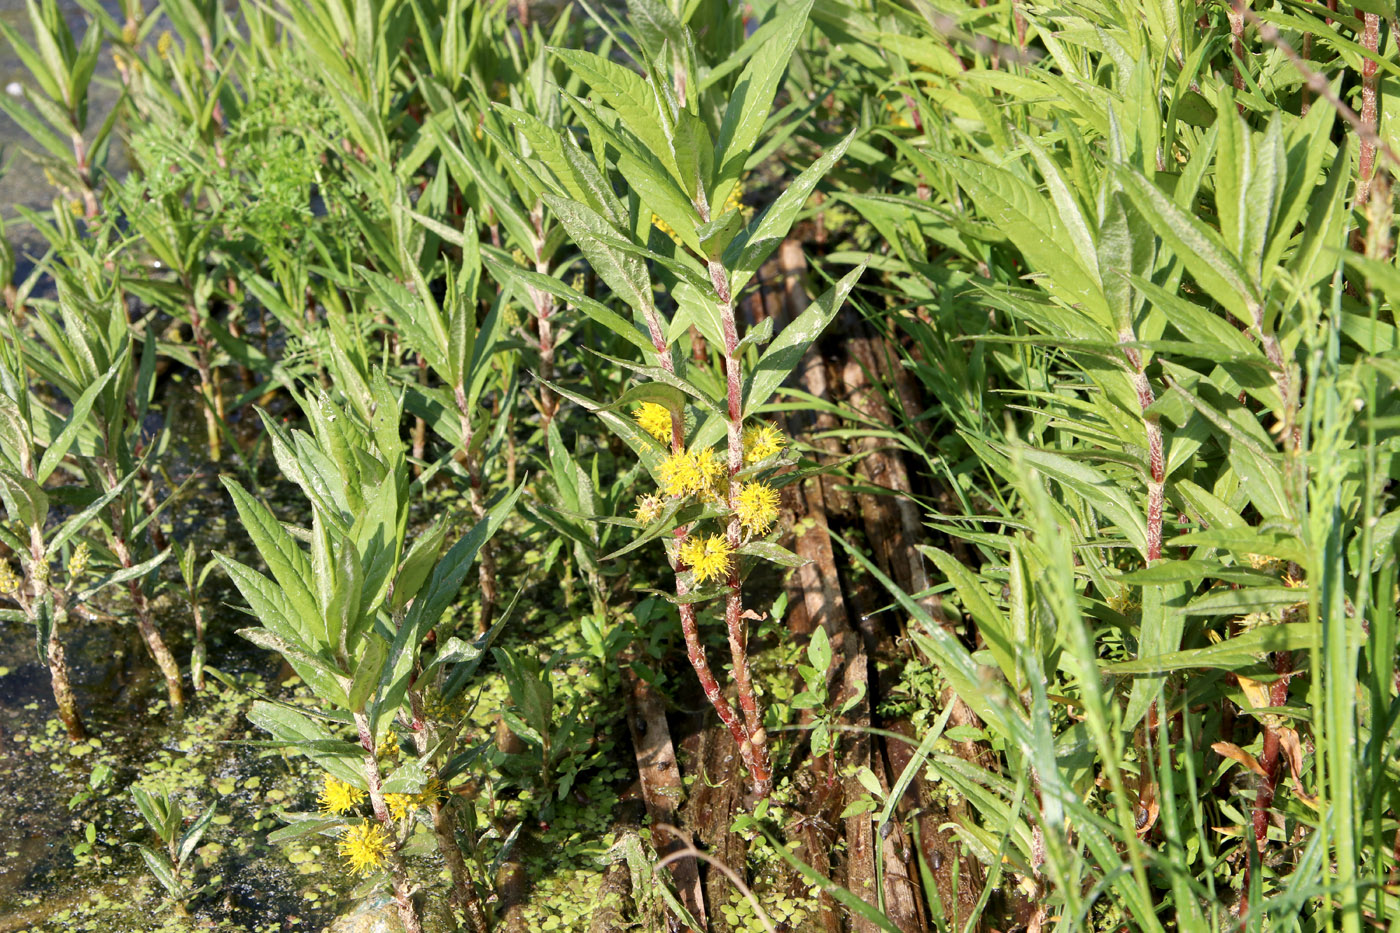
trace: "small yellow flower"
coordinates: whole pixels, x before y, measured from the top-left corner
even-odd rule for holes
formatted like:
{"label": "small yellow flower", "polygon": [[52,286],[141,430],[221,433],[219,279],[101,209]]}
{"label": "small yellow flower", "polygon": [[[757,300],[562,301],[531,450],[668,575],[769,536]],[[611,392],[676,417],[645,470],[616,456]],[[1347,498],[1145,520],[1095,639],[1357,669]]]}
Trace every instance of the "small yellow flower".
{"label": "small yellow flower", "polygon": [[663,509],[663,501],[659,496],[653,495],[638,496],[635,514],[636,521],[643,525],[649,525],[660,517]]}
{"label": "small yellow flower", "polygon": [[727,472],[727,465],[713,449],[704,449],[693,453],[696,469],[703,480],[703,487],[695,491],[704,498],[713,498],[718,495],[721,482]]}
{"label": "small yellow flower", "polygon": [[438,802],[442,795],[441,785],[437,778],[431,778],[421,792],[413,796],[414,803],[417,807],[425,809]]}
{"label": "small yellow flower", "polygon": [[744,205],[742,199],[742,186],[736,184],[730,193],[721,212],[721,216],[731,210],[742,210]]}
{"label": "small yellow flower", "polygon": [[672,412],[664,406],[653,402],[641,402],[633,411],[633,416],[639,426],[659,441],[665,442],[671,438],[672,428]]}
{"label": "small yellow flower", "polygon": [[702,491],[705,485],[704,476],[700,471],[694,456],[688,450],[669,455],[661,464],[658,470],[661,488],[669,496],[681,496]]}
{"label": "small yellow flower", "polygon": [[67,567],[69,577],[74,580],[78,580],[85,574],[90,557],[90,548],[86,542],[81,542],[74,550],[71,555]]}
{"label": "small yellow flower", "polygon": [[735,512],[741,524],[752,533],[760,535],[765,534],[772,526],[778,515],[779,503],[779,493],[765,483],[752,482],[744,485],[740,491],[736,501]]}
{"label": "small yellow flower", "polygon": [[680,549],[680,558],[692,570],[697,584],[725,576],[729,570],[731,550],[725,537],[721,535],[713,535],[704,538],[693,536],[687,539]]}
{"label": "small yellow flower", "polygon": [[318,798],[324,813],[345,814],[355,809],[366,796],[365,791],[327,774],[323,776],[323,788]]}
{"label": "small yellow flower", "polygon": [[770,424],[762,423],[746,429],[742,437],[745,463],[750,464],[760,462],[778,454],[783,450],[786,440],[781,432]]}
{"label": "small yellow flower", "polygon": [[350,827],[338,838],[338,848],[340,855],[349,861],[352,870],[361,874],[367,874],[384,864],[390,852],[391,842],[388,834],[382,826],[377,823],[362,823]]}
{"label": "small yellow flower", "polygon": [[8,561],[0,561],[0,595],[9,595],[14,593],[19,589],[21,582],[20,578],[16,575]]}
{"label": "small yellow flower", "polygon": [[393,793],[385,795],[385,802],[392,817],[397,820],[404,820],[416,805],[415,795]]}
{"label": "small yellow flower", "polygon": [[392,731],[388,731],[380,740],[375,751],[376,757],[380,759],[391,759],[397,757],[400,753],[400,749],[397,737]]}
{"label": "small yellow flower", "polygon": [[675,230],[664,220],[658,214],[652,213],[652,223],[662,232],[672,239],[673,242],[678,246],[682,245],[682,240]]}
{"label": "small yellow flower", "polygon": [[173,37],[171,31],[167,30],[162,32],[157,42],[157,53],[160,58],[164,59],[168,58],[173,46]]}
{"label": "small yellow flower", "polygon": [[726,464],[712,448],[695,451],[685,451],[671,455],[660,465],[658,472],[662,489],[669,496],[695,495],[707,501],[714,501],[719,497],[722,481],[726,474]]}
{"label": "small yellow flower", "polygon": [[81,200],[75,198],[70,200],[68,205],[69,213],[75,218],[82,218],[84,215],[84,207]]}

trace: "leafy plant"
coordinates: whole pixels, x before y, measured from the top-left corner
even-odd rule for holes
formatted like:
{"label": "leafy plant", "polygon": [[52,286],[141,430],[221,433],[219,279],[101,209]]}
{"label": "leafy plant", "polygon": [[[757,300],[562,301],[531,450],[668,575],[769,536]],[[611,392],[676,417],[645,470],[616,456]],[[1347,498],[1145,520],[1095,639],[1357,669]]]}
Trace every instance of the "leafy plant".
{"label": "leafy plant", "polygon": [[[773,100],[788,57],[806,25],[807,6],[783,14],[779,40],[755,55],[738,79],[749,90],[712,114],[684,95],[696,76],[636,54],[650,65],[645,78],[589,52],[556,49],[555,56],[594,90],[594,101],[571,100],[592,139],[616,154],[605,168],[618,174],[637,197],[624,204],[570,137],[520,121],[537,154],[533,175],[542,197],[601,279],[630,307],[637,324],[573,290],[500,263],[499,274],[555,293],[642,352],[644,362],[612,361],[647,380],[610,403],[599,403],[555,385],[556,391],[594,411],[638,455],[662,493],[640,499],[636,526],[643,533],[614,557],[664,535],[677,577],[677,598],[689,656],[709,701],[730,731],[761,796],[773,786],[766,737],[749,669],[743,597],[744,558],[791,566],[795,557],[764,538],[776,518],[776,495],[766,481],[780,464],[781,442],[751,420],[833,315],[860,273],[851,274],[771,343],[746,380],[741,359],[744,349],[773,340],[771,329],[757,329],[741,343],[736,312],[738,294],[785,234],[821,177],[846,149],[850,136],[801,175],[775,203],[750,223],[731,199]],[[722,595],[740,713],[724,699],[699,641],[697,603]],[[675,341],[693,325],[724,354],[719,384],[673,352]],[[668,322],[657,307],[647,260],[671,275],[677,314]],[[715,520],[723,533],[702,535],[700,521]],[[694,408],[696,428],[687,437],[686,412]],[[667,247],[652,232],[653,224],[673,239]],[[635,424],[613,412],[634,407]],[[723,454],[710,448],[724,437]],[[745,455],[746,419],[751,440]]]}
{"label": "leafy plant", "polygon": [[[454,819],[437,795],[452,772],[446,743],[429,744],[430,735],[420,728],[423,674],[453,662],[468,674],[482,648],[454,655],[443,620],[481,546],[514,506],[517,489],[444,554],[447,527],[441,523],[406,549],[409,481],[403,445],[399,438],[400,400],[381,376],[370,385],[371,403],[366,422],[324,397],[306,399],[305,410],[314,433],[286,432],[265,416],[277,462],[302,491],[312,508],[312,526],[296,536],[279,524],[268,509],[232,479],[224,481],[271,577],[221,554],[215,555],[249,604],[258,623],[241,634],[258,644],[279,652],[312,689],[320,706],[314,717],[288,706],[259,702],[248,716],[281,744],[307,755],[328,773],[322,815],[278,837],[285,840],[308,830],[334,834],[352,867],[391,887],[402,922],[409,931],[422,928],[403,854],[414,824],[411,807],[390,809],[390,795],[424,795],[434,835],[452,873],[456,899],[473,927],[484,929],[485,914],[457,847]],[[378,753],[384,740],[396,748],[395,721],[402,717],[423,735],[415,756],[387,774]],[[431,664],[419,657],[425,637],[436,629],[444,650]],[[347,816],[367,793],[373,815],[367,820]],[[335,735],[349,727],[353,742]],[[311,543],[309,555],[298,537]]]}
{"label": "leafy plant", "polygon": [[216,808],[212,804],[186,828],[184,824],[185,814],[179,802],[167,792],[153,794],[139,787],[131,787],[131,795],[143,817],[162,844],[164,851],[137,844],[137,848],[150,870],[175,903],[177,911],[187,917],[186,905],[201,892],[192,886],[191,860],[199,846],[215,814]]}

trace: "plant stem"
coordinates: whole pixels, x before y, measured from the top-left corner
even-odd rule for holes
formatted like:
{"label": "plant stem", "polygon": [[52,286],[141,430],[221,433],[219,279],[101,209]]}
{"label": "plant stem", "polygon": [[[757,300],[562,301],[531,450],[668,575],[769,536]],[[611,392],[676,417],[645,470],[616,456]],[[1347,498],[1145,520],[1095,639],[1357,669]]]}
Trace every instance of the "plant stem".
{"label": "plant stem", "polygon": [[1120,335],[1120,343],[1125,344],[1123,352],[1133,370],[1132,379],[1143,415],[1145,435],[1147,440],[1150,477],[1148,485],[1147,536],[1147,559],[1149,563],[1161,558],[1164,501],[1165,462],[1162,430],[1158,416],[1147,413],[1155,400],[1155,394],[1147,377],[1141,355],[1137,349],[1126,345],[1137,339],[1131,329],[1125,329]]}
{"label": "plant stem", "polygon": [[[733,672],[751,748],[750,770],[756,793],[762,798],[771,793],[772,781],[767,748],[767,740],[752,681],[747,649],[741,578],[737,551],[741,543],[741,526],[737,515],[732,515],[727,531],[728,543],[732,553],[728,583],[725,617],[733,663]],[[711,260],[709,269],[719,308],[723,335],[727,389],[727,438],[729,475],[728,506],[732,513],[736,509],[742,484],[739,475],[743,468],[741,376],[736,318],[726,272],[720,262]]]}
{"label": "plant stem", "polygon": [[[427,807],[431,820],[438,850],[448,868],[453,884],[452,902],[463,912],[472,933],[487,933],[488,925],[484,909],[468,873],[464,858],[456,839],[456,820],[453,812],[435,797]],[[431,747],[437,744],[436,728],[423,717],[421,691],[410,687],[408,697],[412,713],[415,747],[420,758],[426,755]]]}
{"label": "plant stem", "polygon": [[1376,130],[1378,126],[1377,105],[1378,63],[1376,59],[1379,47],[1379,15],[1375,13],[1365,13],[1362,43],[1368,54],[1363,58],[1361,67],[1362,83],[1362,104],[1359,121],[1369,132],[1359,135],[1358,183],[1354,203],[1362,209],[1369,199],[1370,186],[1374,176],[1377,150]]}
{"label": "plant stem", "polygon": [[80,741],[86,737],[86,732],[69,678],[64,647],[59,635],[59,620],[55,617],[51,622],[47,643],[47,654],[52,686],[60,717],[71,741]]}
{"label": "plant stem", "polygon": [[[535,305],[540,359],[540,378],[542,382],[552,381],[554,377],[555,347],[552,329],[552,314],[555,308],[555,299],[551,294],[534,288],[530,290]],[[538,203],[531,215],[535,231],[533,246],[535,271],[542,275],[549,275],[549,264],[543,253],[545,238],[543,226],[543,207]],[[560,404],[551,389],[542,385],[540,389],[540,406],[543,423],[542,427],[546,432]]]}
{"label": "plant stem", "polygon": [[195,361],[200,380],[200,392],[204,407],[210,460],[217,462],[221,459],[221,446],[220,423],[223,418],[222,388],[217,385],[215,374],[210,363],[210,343],[197,302],[194,298],[192,286],[186,281],[187,291],[190,296],[187,302],[187,312],[190,319],[193,338],[196,345]]}
{"label": "plant stem", "polygon": [[[382,776],[377,759],[374,737],[368,718],[362,711],[353,714],[361,745],[364,750],[364,770],[370,798],[375,817],[392,836],[393,822],[384,798]],[[414,903],[405,865],[398,849],[394,848],[388,856],[393,892],[400,919],[407,933],[422,933],[421,921]]]}
{"label": "plant stem", "polygon": [[[1252,823],[1257,850],[1262,857],[1266,849],[1269,813],[1277,787],[1281,762],[1279,758],[1280,744],[1279,731],[1265,720],[1263,724],[1263,745],[1259,761],[1265,772],[1265,776],[1256,794]],[[1285,706],[1287,702],[1288,686],[1292,665],[1292,652],[1282,651],[1274,655],[1275,672],[1280,676],[1270,687],[1269,705],[1275,707]]]}
{"label": "plant stem", "polygon": [[197,691],[203,691],[205,684],[204,664],[206,659],[205,630],[205,622],[202,606],[197,595],[191,593],[190,601],[195,633],[195,643],[192,649],[191,660],[191,672],[193,688]]}
{"label": "plant stem", "polygon": [[[454,389],[454,397],[459,411],[459,426],[462,437],[462,451],[468,478],[468,498],[474,517],[479,521],[485,518],[486,511],[482,488],[482,478],[471,449],[474,438],[473,427],[470,416],[470,405],[463,385],[459,384]],[[497,597],[497,578],[494,548],[488,539],[479,549],[479,580],[482,596],[482,605],[478,631],[484,633],[491,628]]]}
{"label": "plant stem", "polygon": [[[166,681],[168,697],[172,707],[178,716],[183,713],[184,703],[180,669],[154,622],[149,603],[138,579],[127,580],[127,586],[136,614],[138,631]],[[108,537],[111,550],[124,570],[136,565],[122,529],[125,522],[124,497],[120,496],[110,505],[111,531]],[[108,490],[114,488],[119,481],[110,458],[104,458],[101,464]],[[104,424],[104,449],[110,452],[111,443]]]}
{"label": "plant stem", "polygon": [[[704,692],[722,722],[729,731],[751,771],[752,745],[748,742],[743,726],[729,701],[724,697],[711,669],[698,633],[697,615],[693,603],[681,602],[678,607],[688,657]],[[649,305],[643,310],[649,335],[664,371],[674,375],[674,367],[659,316],[653,306]],[[671,417],[672,430],[671,445],[673,454],[681,454],[685,452],[684,424],[680,413],[672,410]],[[680,577],[689,569],[678,556],[676,570],[676,589],[678,597],[684,598],[690,590]],[[674,535],[677,542],[683,541],[687,535],[687,528],[683,526],[675,530]]]}

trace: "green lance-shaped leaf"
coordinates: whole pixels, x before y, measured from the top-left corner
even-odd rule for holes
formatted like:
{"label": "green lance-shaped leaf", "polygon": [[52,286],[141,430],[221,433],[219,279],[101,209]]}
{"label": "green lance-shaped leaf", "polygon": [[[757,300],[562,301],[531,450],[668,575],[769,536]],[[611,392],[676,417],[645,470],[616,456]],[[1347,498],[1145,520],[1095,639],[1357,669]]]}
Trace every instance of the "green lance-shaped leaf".
{"label": "green lance-shaped leaf", "polygon": [[288,747],[295,748],[337,779],[363,790],[366,786],[363,770],[363,751],[357,746],[338,740],[316,720],[285,706],[265,701],[256,701],[247,715],[250,722],[271,734],[276,741]]}
{"label": "green lance-shaped leaf", "polygon": [[[537,289],[557,297],[644,352],[654,354],[655,350],[650,338],[629,321],[605,305],[587,296],[554,277],[526,269],[488,253],[485,258],[495,276],[518,283],[521,287]],[[590,257],[590,263],[614,292],[626,298],[626,293],[615,287],[604,270],[613,267],[601,265]],[[575,242],[581,244],[584,240],[576,238]]]}
{"label": "green lance-shaped leaf", "polygon": [[11,470],[0,470],[0,499],[3,503],[11,521],[19,522],[28,527],[43,527],[49,510],[49,499],[40,486],[32,480]]}
{"label": "green lance-shaped leaf", "polygon": [[46,449],[36,471],[36,480],[41,484],[45,482],[62,461],[84,427],[94,403],[111,380],[123,367],[124,359],[112,366],[97,380],[87,387],[73,404],[72,410],[63,428]]}
{"label": "green lance-shaped leaf", "polygon": [[408,685],[418,647],[430,629],[437,625],[459,591],[480,549],[512,512],[524,487],[523,483],[492,507],[487,516],[480,521],[445,554],[429,576],[399,627],[390,651],[371,716],[377,736],[384,722],[394,715]]}
{"label": "green lance-shaped leaf", "polygon": [[648,81],[627,68],[587,51],[555,48],[550,50],[572,72],[577,75],[616,112],[622,125],[636,137],[659,161],[675,182],[683,184],[683,179],[677,167],[671,141],[671,120],[663,111]]}
{"label": "green lance-shaped leaf", "polygon": [[619,297],[639,313],[650,313],[654,307],[651,280],[643,260],[638,256],[611,245],[609,242],[625,235],[603,216],[580,204],[546,193],[543,198],[595,271]]}
{"label": "green lance-shaped leaf", "polygon": [[1207,647],[1170,652],[1163,655],[1104,665],[1105,673],[1117,675],[1153,675],[1194,668],[1233,670],[1246,667],[1256,663],[1268,653],[1278,651],[1295,651],[1308,648],[1318,636],[1317,623],[1306,622],[1261,626]]}
{"label": "green lance-shaped leaf", "polygon": [[781,195],[762,213],[748,229],[728,243],[723,250],[723,263],[728,271],[731,294],[736,296],[789,233],[797,215],[820,180],[844,154],[859,130],[853,130],[788,185]]}
{"label": "green lance-shaped leaf", "polygon": [[315,618],[320,612],[312,589],[313,581],[311,564],[295,538],[289,533],[264,505],[250,494],[234,479],[226,476],[221,478],[233,501],[242,526],[249,536],[290,607],[290,618],[300,620]]}
{"label": "green lance-shaped leaf", "polygon": [[773,40],[757,49],[738,79],[726,107],[715,146],[713,163],[717,177],[708,195],[711,206],[723,205],[737,184],[766,122],[782,78],[798,41],[805,29],[814,0],[803,0],[779,14],[781,25],[777,27]]}
{"label": "green lance-shaped leaf", "polygon": [[921,552],[931,558],[957,592],[962,603],[977,621],[977,631],[982,635],[998,666],[1011,683],[1019,684],[1022,679],[1020,666],[1017,659],[1019,651],[1030,646],[1018,641],[1006,616],[987,594],[980,580],[955,558],[943,551],[932,547],[920,547]]}
{"label": "green lance-shaped leaf", "polygon": [[1092,466],[1047,450],[1026,447],[1018,450],[1023,461],[1077,493],[1091,506],[1114,522],[1132,545],[1145,555],[1146,549],[1146,525],[1142,514],[1126,491],[1120,485]]}
{"label": "green lance-shaped leaf", "polygon": [[445,379],[450,376],[446,353],[451,343],[445,323],[430,299],[411,293],[402,285],[380,274],[367,269],[361,269],[360,273],[413,350],[423,356],[432,370]]}
{"label": "green lance-shaped leaf", "polygon": [[1119,167],[1123,187],[1133,202],[1204,290],[1242,323],[1254,325],[1256,311],[1263,305],[1256,285],[1250,278],[1235,255],[1230,252],[1219,234],[1193,215],[1184,210],[1144,175],[1134,169]]}
{"label": "green lance-shaped leaf", "polygon": [[752,541],[738,548],[739,554],[760,558],[786,568],[797,568],[809,563],[809,559],[801,557],[793,552],[774,543],[766,541]]}
{"label": "green lance-shaped leaf", "polygon": [[417,594],[435,566],[441,553],[448,529],[448,522],[439,515],[427,531],[416,535],[413,543],[399,566],[394,580],[390,609],[395,612],[401,611]]}
{"label": "green lance-shaped leaf", "polygon": [[586,101],[565,95],[596,146],[604,144],[615,152],[615,163],[628,185],[646,206],[667,223],[690,249],[700,253],[701,248],[694,229],[700,217],[695,204],[655,154],[622,127],[604,122],[607,114]]}
{"label": "green lance-shaped leaf", "polygon": [[[1073,238],[1053,205],[1028,182],[1004,169],[958,157],[938,155],[934,159],[950,173],[976,204],[1023,255],[1033,270],[1049,277],[1041,283],[1055,296],[1070,304],[1081,304],[1101,326],[1110,326],[1112,317],[1104,301],[1097,270],[1085,267]],[[1092,253],[1093,243],[1080,247]]]}
{"label": "green lance-shaped leaf", "polygon": [[[1191,590],[1180,583],[1170,584],[1148,584],[1143,586],[1141,620],[1139,628],[1138,656],[1140,660],[1165,656],[1180,649],[1187,613],[1182,611],[1182,604]],[[1159,692],[1160,682],[1152,678],[1140,677],[1134,680],[1122,727],[1125,731],[1133,729],[1147,712]],[[1158,566],[1170,566],[1173,561],[1165,561]]]}
{"label": "green lance-shaped leaf", "polygon": [[321,701],[342,708],[348,708],[347,692],[351,683],[350,679],[341,673],[329,662],[313,654],[310,647],[297,641],[284,638],[265,628],[242,628],[237,633],[247,640],[265,649],[279,653],[307,684]]}
{"label": "green lance-shaped leaf", "polygon": [[[849,272],[786,327],[769,345],[752,373],[746,378],[743,393],[743,417],[749,417],[765,404],[781,384],[797,366],[807,351],[834,317],[865,270],[868,260],[863,260],[859,266]],[[717,413],[711,415],[700,427],[691,442],[693,446],[711,446],[726,434],[726,423],[723,416]]]}

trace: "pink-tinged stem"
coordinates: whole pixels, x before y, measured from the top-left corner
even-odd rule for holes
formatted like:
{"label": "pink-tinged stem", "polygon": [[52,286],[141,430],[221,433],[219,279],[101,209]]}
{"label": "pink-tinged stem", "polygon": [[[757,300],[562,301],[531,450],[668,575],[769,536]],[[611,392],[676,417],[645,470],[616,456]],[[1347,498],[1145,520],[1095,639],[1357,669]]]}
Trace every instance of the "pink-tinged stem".
{"label": "pink-tinged stem", "polygon": [[[382,775],[376,755],[375,743],[368,716],[363,713],[355,713],[354,717],[361,746],[364,750],[364,770],[370,799],[375,818],[389,834],[393,836],[393,822],[384,797]],[[421,922],[411,896],[411,889],[405,865],[399,850],[395,848],[389,853],[388,861],[394,898],[400,919],[407,933],[422,933]]]}
{"label": "pink-tinged stem", "polygon": [[[739,718],[730,702],[725,698],[709,664],[698,631],[698,622],[694,604],[682,602],[678,607],[689,660],[705,694],[722,722],[729,731],[751,771],[751,747]],[[674,374],[674,367],[659,316],[654,307],[648,306],[643,312],[649,335],[664,371]],[[673,411],[671,415],[671,443],[673,455],[685,452],[684,425],[680,413]],[[689,569],[678,556],[676,587],[678,597],[684,598],[690,590],[680,577]],[[674,535],[677,542],[683,541],[687,534],[687,528],[683,526],[675,530]]]}
{"label": "pink-tinged stem", "polygon": [[[732,516],[727,531],[728,544],[732,552],[725,615],[733,663],[734,676],[745,721],[751,753],[750,771],[756,793],[762,798],[771,793],[772,779],[767,750],[767,739],[753,686],[747,652],[747,637],[743,612],[742,583],[737,552],[741,539],[741,527],[737,516]],[[741,484],[739,474],[743,467],[741,378],[737,327],[727,274],[720,262],[710,261],[709,269],[719,307],[723,332],[727,389],[727,437],[729,474],[728,503],[731,513],[736,508]]]}
{"label": "pink-tinged stem", "polygon": [[1362,43],[1368,53],[1362,63],[1362,105],[1359,120],[1369,132],[1361,134],[1358,168],[1358,183],[1355,202],[1358,207],[1363,207],[1369,198],[1370,187],[1374,176],[1377,150],[1376,142],[1378,65],[1376,58],[1379,46],[1379,14],[1365,13]]}
{"label": "pink-tinged stem", "polygon": [[1143,416],[1149,456],[1150,478],[1148,484],[1147,537],[1147,559],[1149,563],[1161,558],[1164,499],[1165,464],[1163,436],[1158,416],[1147,412],[1156,399],[1145,372],[1145,366],[1138,349],[1125,345],[1134,342],[1135,336],[1131,330],[1125,330],[1120,335],[1120,343],[1125,344],[1123,352],[1133,370],[1131,376]]}

